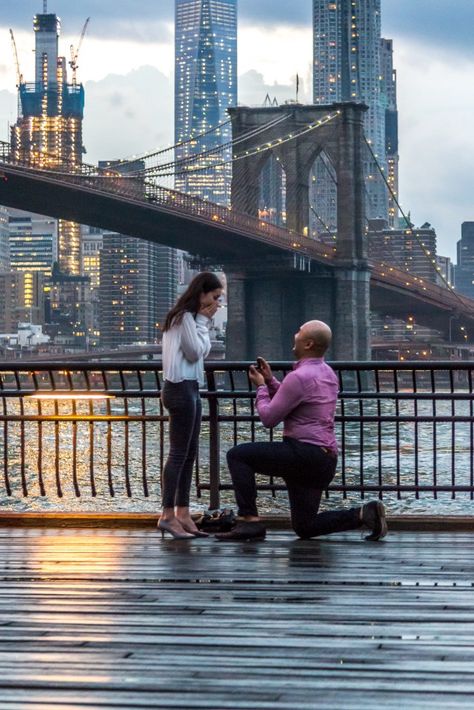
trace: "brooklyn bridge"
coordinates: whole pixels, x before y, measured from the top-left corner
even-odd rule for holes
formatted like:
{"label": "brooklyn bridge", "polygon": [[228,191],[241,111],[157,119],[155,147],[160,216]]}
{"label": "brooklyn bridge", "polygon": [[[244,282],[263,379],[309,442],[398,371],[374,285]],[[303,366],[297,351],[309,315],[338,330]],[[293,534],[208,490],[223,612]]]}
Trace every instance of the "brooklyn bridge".
{"label": "brooklyn bridge", "polygon": [[[248,358],[259,352],[272,353],[273,358],[287,358],[295,324],[316,316],[332,324],[335,336],[332,358],[340,360],[367,360],[370,354],[370,311],[401,317],[409,313],[420,323],[448,335],[452,318],[461,319],[468,327],[474,327],[474,302],[445,286],[395,268],[389,261],[370,261],[367,250],[364,169],[366,145],[363,130],[364,105],[345,103],[326,106],[289,105],[273,107],[229,109],[233,141],[198,154],[190,152],[176,159],[176,146],[104,167],[74,163],[32,150],[13,150],[7,142],[0,143],[0,204],[106,229],[186,251],[207,265],[223,268],[228,276],[228,358]],[[308,235],[309,175],[311,167],[322,152],[332,160],[337,188],[337,233],[326,240],[315,240]],[[263,167],[270,156],[278,161],[285,176],[286,208],[286,227],[268,222],[259,212],[259,186]],[[195,176],[208,176],[223,166],[232,166],[231,206],[220,205],[172,188],[168,184],[183,186]]]}

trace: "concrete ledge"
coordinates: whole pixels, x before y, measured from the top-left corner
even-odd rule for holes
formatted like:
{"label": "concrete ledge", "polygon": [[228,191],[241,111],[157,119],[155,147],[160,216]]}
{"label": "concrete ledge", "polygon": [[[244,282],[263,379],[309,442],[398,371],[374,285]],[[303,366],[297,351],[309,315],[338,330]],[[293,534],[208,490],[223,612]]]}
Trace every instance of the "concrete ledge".
{"label": "concrete ledge", "polygon": [[[140,513],[74,513],[30,512],[24,513],[0,512],[0,527],[40,527],[63,528],[67,527],[86,528],[152,528],[156,526],[158,514]],[[389,529],[395,531],[474,531],[474,517],[463,516],[403,515],[394,515],[387,518]],[[272,529],[291,529],[290,520],[285,516],[269,516],[263,518],[268,527]]]}

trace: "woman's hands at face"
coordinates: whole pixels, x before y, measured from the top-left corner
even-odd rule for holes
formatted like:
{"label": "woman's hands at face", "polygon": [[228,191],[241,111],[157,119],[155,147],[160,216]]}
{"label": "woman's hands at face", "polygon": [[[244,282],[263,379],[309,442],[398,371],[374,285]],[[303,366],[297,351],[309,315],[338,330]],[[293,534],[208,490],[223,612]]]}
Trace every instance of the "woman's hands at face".
{"label": "woman's hands at face", "polygon": [[219,307],[219,302],[217,301],[213,301],[212,303],[206,306],[201,306],[200,311],[199,309],[199,314],[204,316],[210,319],[212,319],[216,313]]}

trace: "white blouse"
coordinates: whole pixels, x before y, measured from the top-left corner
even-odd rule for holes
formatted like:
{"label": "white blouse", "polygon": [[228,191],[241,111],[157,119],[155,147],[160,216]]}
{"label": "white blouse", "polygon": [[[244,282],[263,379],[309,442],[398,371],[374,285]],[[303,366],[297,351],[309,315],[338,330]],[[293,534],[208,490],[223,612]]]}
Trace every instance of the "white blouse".
{"label": "white blouse", "polygon": [[209,354],[211,347],[209,333],[210,319],[203,315],[198,314],[195,319],[190,312],[185,312],[181,323],[173,326],[163,334],[162,347],[163,379],[175,383],[187,380],[197,380],[200,385],[204,385],[204,358]]}

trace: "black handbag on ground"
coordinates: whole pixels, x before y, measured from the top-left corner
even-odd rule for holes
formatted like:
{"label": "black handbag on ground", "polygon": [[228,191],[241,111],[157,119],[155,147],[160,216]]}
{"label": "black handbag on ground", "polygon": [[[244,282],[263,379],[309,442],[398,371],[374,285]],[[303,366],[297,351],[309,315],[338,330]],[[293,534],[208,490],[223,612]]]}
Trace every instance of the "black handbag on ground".
{"label": "black handbag on ground", "polygon": [[208,511],[202,514],[195,522],[199,530],[210,533],[219,532],[228,532],[234,527],[237,521],[233,510],[225,508],[221,510]]}

